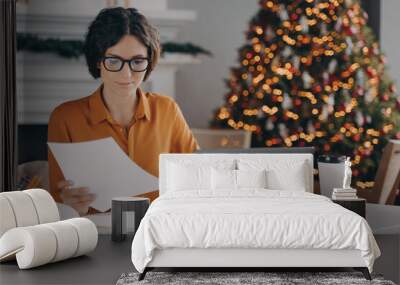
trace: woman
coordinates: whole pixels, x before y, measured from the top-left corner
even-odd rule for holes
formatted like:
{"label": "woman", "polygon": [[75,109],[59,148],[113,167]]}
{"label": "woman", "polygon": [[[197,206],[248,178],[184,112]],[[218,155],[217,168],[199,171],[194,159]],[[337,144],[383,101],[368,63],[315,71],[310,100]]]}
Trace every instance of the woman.
{"label": "woman", "polygon": [[[151,174],[158,177],[158,157],[160,153],[169,153],[192,152],[199,148],[178,106],[171,98],[152,93],[145,93],[139,88],[140,84],[148,78],[156,65],[160,54],[160,46],[158,33],[136,9],[131,8],[127,9],[118,7],[102,10],[89,27],[84,46],[84,50],[89,72],[95,79],[100,78],[102,82],[101,86],[90,96],[61,104],[51,113],[48,131],[48,142],[79,142],[99,139],[111,136],[135,163]],[[70,206],[82,215],[87,214],[91,203],[95,200],[95,195],[84,185],[74,185],[72,181],[66,181],[51,151],[48,152],[50,192],[56,201]],[[147,197],[154,200],[158,195],[158,191],[147,193]]]}

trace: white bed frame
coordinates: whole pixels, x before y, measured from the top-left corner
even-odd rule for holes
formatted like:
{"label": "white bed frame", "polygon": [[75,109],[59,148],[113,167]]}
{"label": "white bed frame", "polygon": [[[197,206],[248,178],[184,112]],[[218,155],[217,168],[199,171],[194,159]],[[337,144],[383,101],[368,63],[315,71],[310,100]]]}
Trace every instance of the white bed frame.
{"label": "white bed frame", "polygon": [[[244,268],[294,268],[298,267],[321,268],[353,267],[354,269],[362,271],[366,279],[372,280],[365,262],[362,258],[360,250],[340,250],[318,249],[252,249],[246,248],[240,249],[236,248],[216,249],[171,248],[169,249],[157,249],[154,254],[152,261],[148,264],[143,273],[140,274],[139,280],[142,280],[147,272],[155,268],[186,268],[190,267],[215,268],[236,268],[240,271],[245,271]],[[268,155],[268,159],[280,159],[303,160],[308,163],[310,171],[307,191],[313,193],[313,154],[163,154],[160,156],[159,187],[160,195],[165,194],[167,176],[166,168],[167,160],[184,159],[204,159],[211,160],[247,158],[252,157],[261,158]]]}

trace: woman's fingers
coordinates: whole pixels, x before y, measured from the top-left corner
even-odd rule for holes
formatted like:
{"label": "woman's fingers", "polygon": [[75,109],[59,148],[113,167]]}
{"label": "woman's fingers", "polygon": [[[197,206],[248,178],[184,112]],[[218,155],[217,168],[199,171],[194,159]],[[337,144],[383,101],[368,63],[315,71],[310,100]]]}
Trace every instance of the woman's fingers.
{"label": "woman's fingers", "polygon": [[89,189],[86,187],[72,188],[66,187],[62,189],[62,193],[64,198],[74,197],[76,196],[78,197],[83,196],[89,194]]}
{"label": "woman's fingers", "polygon": [[83,196],[89,194],[89,188],[85,187],[80,187],[78,188],[74,188],[66,189],[67,192],[69,196]]}
{"label": "woman's fingers", "polygon": [[85,198],[80,198],[82,199],[78,202],[73,204],[73,207],[77,210],[80,215],[86,215],[89,209],[89,205],[95,200],[95,194],[90,194]]}
{"label": "woman's fingers", "polygon": [[56,183],[60,190],[60,196],[64,204],[68,205],[75,209],[81,215],[85,215],[88,211],[89,206],[96,198],[96,194],[90,193],[90,189],[87,187],[71,187],[75,184],[70,180],[64,180]]}
{"label": "woman's fingers", "polygon": [[77,203],[81,204],[85,204],[93,202],[95,200],[96,196],[95,194],[89,194],[84,196],[83,196],[79,198],[78,199]]}
{"label": "woman's fingers", "polygon": [[96,197],[96,195],[92,193],[90,193],[90,190],[86,187],[70,188],[66,185],[61,191],[61,197],[64,203],[73,206],[76,204],[88,204],[94,201]]}
{"label": "woman's fingers", "polygon": [[94,201],[96,197],[96,195],[91,193],[87,194],[73,195],[65,196],[64,199],[64,203],[73,204],[79,204],[90,203]]}
{"label": "woman's fingers", "polygon": [[63,181],[59,181],[57,184],[58,189],[62,189],[73,186],[74,182],[71,180],[61,180]]}

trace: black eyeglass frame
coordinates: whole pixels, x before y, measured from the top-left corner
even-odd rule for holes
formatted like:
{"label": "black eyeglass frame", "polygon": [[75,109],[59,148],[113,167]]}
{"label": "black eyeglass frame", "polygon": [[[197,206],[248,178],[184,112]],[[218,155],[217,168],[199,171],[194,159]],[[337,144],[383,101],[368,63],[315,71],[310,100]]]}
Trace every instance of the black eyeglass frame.
{"label": "black eyeglass frame", "polygon": [[[126,62],[132,72],[142,72],[147,70],[151,62],[149,58],[145,57],[138,57],[127,60],[124,59],[118,56],[106,56],[102,58],[102,62],[104,67],[107,71],[114,72],[118,72],[122,70],[125,65]],[[115,59],[119,59],[122,63],[121,67],[117,70],[111,70],[106,67],[105,61],[110,58]],[[131,62],[138,59],[145,60],[147,60],[147,65],[145,69],[141,70],[134,70],[131,64]]]}

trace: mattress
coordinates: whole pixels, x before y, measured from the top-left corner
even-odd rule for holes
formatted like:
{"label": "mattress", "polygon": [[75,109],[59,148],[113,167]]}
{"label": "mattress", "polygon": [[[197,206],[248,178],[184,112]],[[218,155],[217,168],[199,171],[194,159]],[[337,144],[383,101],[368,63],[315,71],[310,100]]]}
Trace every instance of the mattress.
{"label": "mattress", "polygon": [[257,189],[249,189],[238,191],[231,191],[227,190],[209,193],[192,190],[165,193],[153,202],[140,224],[132,243],[132,261],[137,271],[142,272],[148,263],[153,259],[155,250],[160,249],[178,248],[205,249],[212,248],[281,249],[308,249],[359,250],[366,265],[372,273],[373,262],[380,255],[380,251],[372,234],[370,227],[364,218],[334,203],[326,197],[306,192]]}

